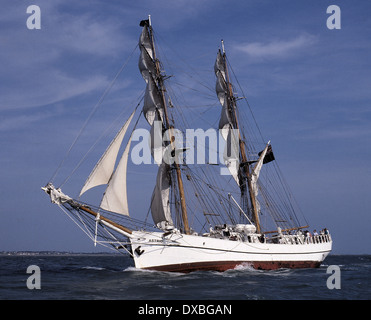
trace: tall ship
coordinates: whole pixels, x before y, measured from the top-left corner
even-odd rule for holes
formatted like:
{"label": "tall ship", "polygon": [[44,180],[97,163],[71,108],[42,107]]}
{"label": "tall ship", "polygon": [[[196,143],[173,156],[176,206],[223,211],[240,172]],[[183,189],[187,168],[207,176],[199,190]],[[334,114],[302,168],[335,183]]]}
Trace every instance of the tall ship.
{"label": "tall ship", "polygon": [[[79,195],[74,198],[62,192],[62,185],[54,186],[54,176],[42,189],[50,196],[51,202],[59,206],[95,244],[106,246],[131,256],[136,268],[162,271],[189,272],[200,270],[224,271],[242,265],[248,265],[254,268],[267,270],[281,268],[317,268],[330,252],[332,247],[331,235],[325,227],[318,233],[310,234],[308,224],[301,214],[278,165],[270,142],[264,140],[246,98],[237,94],[238,90],[242,93],[231,80],[235,74],[228,60],[223,42],[217,51],[214,69],[216,81],[214,98],[218,105],[211,112],[219,114],[217,126],[206,132],[208,140],[219,139],[218,162],[212,154],[208,153],[203,163],[188,163],[188,155],[203,146],[210,151],[205,145],[206,138],[196,145],[178,138],[190,128],[186,109],[174,102],[167,87],[171,77],[167,76],[156,47],[155,35],[150,18],[139,23],[142,29],[139,39],[139,70],[145,82],[145,90],[140,100],[92,170],[82,187]],[[155,185],[152,194],[146,195],[139,189],[136,197],[128,198],[130,172],[127,170],[133,135],[139,121],[144,118],[150,135],[149,146],[157,175],[154,181],[147,182]],[[99,204],[82,202],[81,198],[93,188],[107,185]],[[146,218],[144,213],[129,212],[130,202],[147,201],[149,210]],[[246,117],[246,108],[251,118]]]}

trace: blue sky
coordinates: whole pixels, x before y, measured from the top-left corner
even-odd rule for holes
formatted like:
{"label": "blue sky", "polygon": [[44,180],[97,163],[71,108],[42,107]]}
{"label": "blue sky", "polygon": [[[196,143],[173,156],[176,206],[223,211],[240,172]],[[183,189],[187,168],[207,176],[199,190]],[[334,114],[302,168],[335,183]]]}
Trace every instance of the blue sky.
{"label": "blue sky", "polygon": [[[213,90],[215,83],[213,64],[220,40],[224,39],[229,59],[252,108],[264,136],[273,142],[276,157],[302,211],[313,228],[329,227],[334,239],[334,254],[371,254],[371,196],[370,146],[371,142],[371,25],[369,1],[312,0],[248,1],[189,0],[185,1],[16,1],[4,0],[0,14],[0,171],[1,179],[0,208],[0,250],[44,250],[95,251],[92,242],[53,204],[39,188],[48,182],[90,113],[117,72],[135,48],[140,32],[139,21],[151,14],[166,71],[171,74],[183,76],[176,60],[185,61],[190,68],[187,72],[197,71],[192,77],[182,79],[192,87],[203,81]],[[81,138],[81,146],[87,146],[89,133],[97,136],[124,110],[130,110],[145,85],[136,65],[139,53],[137,49]],[[27,6],[37,4],[41,10],[41,30],[30,30],[26,28]],[[326,26],[327,6],[337,4],[341,10],[341,30],[329,30]],[[150,194],[154,182],[147,183],[152,174],[135,169],[131,171],[142,185],[141,192]],[[63,191],[75,195],[84,181],[83,174],[71,179]],[[59,173],[60,182],[71,170],[73,162],[82,157],[76,149]],[[147,211],[149,206],[139,197],[133,209]],[[216,98],[208,97],[208,103],[215,104],[215,113],[221,112]]]}

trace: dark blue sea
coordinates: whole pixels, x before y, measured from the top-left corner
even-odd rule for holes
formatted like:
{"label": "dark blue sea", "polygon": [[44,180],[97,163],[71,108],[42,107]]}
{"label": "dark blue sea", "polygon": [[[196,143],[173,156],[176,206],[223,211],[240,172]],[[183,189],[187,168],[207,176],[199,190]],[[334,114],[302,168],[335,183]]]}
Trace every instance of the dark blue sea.
{"label": "dark blue sea", "polygon": [[[282,269],[270,271],[255,270],[248,266],[243,266],[224,272],[201,271],[187,274],[136,270],[130,257],[116,254],[26,253],[0,253],[0,300],[130,300],[143,301],[158,300],[298,300],[371,300],[371,255],[329,255],[319,269]],[[33,265],[39,267],[40,273],[31,270],[27,273],[28,267]],[[329,266],[336,266],[337,271],[331,272]],[[38,284],[39,288],[30,289],[28,285],[32,286]],[[136,309],[139,303],[135,303]]]}

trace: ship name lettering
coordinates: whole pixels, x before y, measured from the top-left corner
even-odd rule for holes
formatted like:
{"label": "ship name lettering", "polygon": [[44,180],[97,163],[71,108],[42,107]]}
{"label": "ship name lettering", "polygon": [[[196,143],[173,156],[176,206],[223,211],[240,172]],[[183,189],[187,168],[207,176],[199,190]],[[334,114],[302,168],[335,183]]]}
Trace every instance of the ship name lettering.
{"label": "ship name lettering", "polygon": [[149,239],[148,241],[151,242],[155,242],[160,243],[164,242],[162,240],[154,239]]}

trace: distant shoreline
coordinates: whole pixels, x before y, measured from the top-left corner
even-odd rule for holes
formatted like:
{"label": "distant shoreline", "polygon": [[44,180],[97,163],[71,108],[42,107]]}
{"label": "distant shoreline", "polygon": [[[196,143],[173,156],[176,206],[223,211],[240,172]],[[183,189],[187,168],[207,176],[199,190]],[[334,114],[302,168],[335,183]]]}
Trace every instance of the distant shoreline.
{"label": "distant shoreline", "polygon": [[[41,251],[37,251],[25,250],[23,251],[0,251],[0,256],[40,256],[44,255],[49,256],[60,256],[67,255],[71,256],[76,255],[74,256],[81,255],[97,255],[101,256],[105,255],[109,256],[116,255],[114,256],[126,255],[125,253],[121,253],[113,251],[111,252],[81,252],[59,251],[47,251],[49,250]],[[371,256],[371,254],[367,253],[353,254],[335,254],[331,253],[328,255],[335,256]]]}
{"label": "distant shoreline", "polygon": [[51,256],[56,256],[71,255],[69,256],[78,255],[99,255],[101,256],[106,255],[113,256],[111,255],[116,255],[118,256],[122,254],[115,252],[80,252],[58,251],[0,251],[0,256],[40,256],[44,255]]}

